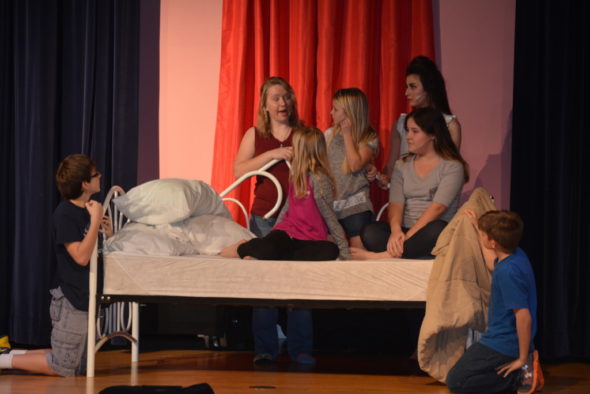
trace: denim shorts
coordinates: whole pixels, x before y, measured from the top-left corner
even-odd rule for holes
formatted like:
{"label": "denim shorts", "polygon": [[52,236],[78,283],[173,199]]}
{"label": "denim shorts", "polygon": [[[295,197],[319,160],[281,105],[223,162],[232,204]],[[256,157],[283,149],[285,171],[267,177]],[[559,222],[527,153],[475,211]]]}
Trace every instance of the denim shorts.
{"label": "denim shorts", "polygon": [[360,236],[362,229],[368,224],[375,220],[375,216],[373,212],[369,210],[348,216],[339,220],[339,222],[345,231],[348,237]]}
{"label": "denim shorts", "polygon": [[88,316],[88,312],[79,310],[72,306],[63,293],[60,287],[50,290],[52,297],[50,308],[50,315],[53,327],[51,335],[51,343],[52,351],[46,355],[48,363],[53,370],[59,375],[68,377],[78,375],[83,375],[85,372],[85,366]]}

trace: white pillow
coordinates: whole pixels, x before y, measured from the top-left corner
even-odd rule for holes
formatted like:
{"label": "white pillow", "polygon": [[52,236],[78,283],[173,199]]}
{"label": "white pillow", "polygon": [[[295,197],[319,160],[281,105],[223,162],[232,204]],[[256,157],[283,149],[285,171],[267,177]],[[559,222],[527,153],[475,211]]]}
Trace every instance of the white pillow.
{"label": "white pillow", "polygon": [[181,228],[192,245],[197,250],[199,254],[210,255],[218,254],[222,249],[243,240],[250,240],[256,236],[233,220],[224,217],[212,215],[203,215],[205,216],[193,217],[188,219],[181,223],[174,224],[171,227]]}
{"label": "white pillow", "polygon": [[169,178],[150,181],[132,188],[125,194],[114,199],[113,201],[121,212],[132,221],[152,225],[180,222],[188,217],[208,214],[224,216],[228,218],[232,217],[220,197],[207,183],[201,181],[176,178]]}
{"label": "white pillow", "polygon": [[104,247],[105,253],[117,251],[140,254],[159,256],[175,256],[198,253],[193,247],[187,238],[177,236],[177,234],[167,232],[152,226],[131,222],[126,224],[123,228],[105,242]]}

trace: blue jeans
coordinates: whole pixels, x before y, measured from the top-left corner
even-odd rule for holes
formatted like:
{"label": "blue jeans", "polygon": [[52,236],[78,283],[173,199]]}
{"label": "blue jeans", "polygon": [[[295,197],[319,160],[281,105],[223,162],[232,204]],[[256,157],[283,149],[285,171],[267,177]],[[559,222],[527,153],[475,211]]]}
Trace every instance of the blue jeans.
{"label": "blue jeans", "polygon": [[[293,309],[288,311],[287,320],[287,346],[290,357],[294,360],[301,353],[311,354],[313,346],[313,332],[311,311],[306,309]],[[276,308],[254,308],[253,312],[252,327],[254,335],[255,345],[255,353],[258,354],[266,353],[271,354],[274,360],[278,355],[279,349],[277,329],[278,311]]]}
{"label": "blue jeans", "polygon": [[262,238],[268,234],[276,223],[276,218],[265,219],[261,216],[252,215],[249,221],[250,231],[258,237]]}
{"label": "blue jeans", "polygon": [[510,362],[514,361],[515,357],[506,356],[480,343],[477,343],[469,347],[453,368],[449,372],[446,379],[446,383],[451,391],[460,393],[475,392],[508,392],[512,391],[519,386],[522,379],[522,373],[520,369],[512,372],[506,377],[497,374],[496,369],[501,366]]}
{"label": "blue jeans", "polygon": [[[278,320],[278,310],[275,308],[253,308],[252,321],[252,327],[255,345],[255,353],[258,354],[266,353],[271,354],[274,360],[278,355],[279,349],[277,328],[276,327]],[[288,311],[287,344],[290,357],[294,359],[301,353],[311,353],[313,345],[313,331],[311,313],[309,310],[296,309]],[[266,237],[276,223],[276,218],[265,219],[260,216],[252,215],[250,222],[250,231],[260,238]]]}
{"label": "blue jeans", "polygon": [[375,220],[375,216],[373,212],[368,210],[339,219],[339,222],[345,231],[348,237],[353,237],[361,235],[362,229],[367,225],[371,223]]}

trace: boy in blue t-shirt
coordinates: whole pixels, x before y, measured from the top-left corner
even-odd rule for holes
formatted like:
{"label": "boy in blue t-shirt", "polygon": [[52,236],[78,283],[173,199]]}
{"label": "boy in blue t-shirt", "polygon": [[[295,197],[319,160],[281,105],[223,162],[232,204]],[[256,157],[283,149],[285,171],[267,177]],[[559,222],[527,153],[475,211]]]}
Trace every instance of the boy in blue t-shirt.
{"label": "boy in blue t-shirt", "polygon": [[493,273],[488,318],[488,328],[479,342],[471,346],[447,375],[446,382],[452,392],[499,392],[516,390],[520,393],[531,393],[542,390],[544,382],[538,358],[538,352],[534,349],[533,340],[537,328],[536,314],[537,304],[535,278],[527,255],[518,246],[523,232],[523,222],[517,213],[506,211],[490,211],[481,216],[477,222],[473,211],[466,211],[479,232],[480,241],[486,264]]}
{"label": "boy in blue t-shirt", "polygon": [[96,165],[88,155],[75,154],[67,157],[60,163],[56,175],[57,187],[63,199],[53,213],[55,250],[57,259],[58,287],[50,291],[52,297],[50,312],[53,326],[51,336],[51,349],[25,350],[13,350],[0,356],[0,369],[20,369],[50,375],[73,376],[83,374],[88,315],[88,302],[89,262],[95,246],[99,232],[104,232],[108,236],[112,235],[110,221],[104,216],[101,203],[90,199],[92,195],[100,191],[101,173],[96,170]]}

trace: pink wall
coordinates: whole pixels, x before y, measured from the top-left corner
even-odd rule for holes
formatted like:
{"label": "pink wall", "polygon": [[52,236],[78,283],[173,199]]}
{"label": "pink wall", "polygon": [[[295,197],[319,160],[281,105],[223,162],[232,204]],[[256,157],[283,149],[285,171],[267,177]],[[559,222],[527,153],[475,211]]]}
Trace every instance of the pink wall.
{"label": "pink wall", "polygon": [[477,186],[484,186],[496,199],[497,208],[509,208],[511,139],[511,121],[513,82],[515,8],[515,0],[486,1],[480,0],[436,0],[438,3],[440,28],[439,32],[440,48],[439,64],[446,81],[452,111],[457,115],[462,125],[463,134],[461,152],[471,168],[471,179],[464,189],[464,198]]}
{"label": "pink wall", "polygon": [[[508,208],[510,179],[510,132],[512,101],[515,0],[484,1],[480,0],[435,0],[435,29],[438,25],[439,63],[446,79],[452,111],[460,118],[463,129],[462,153],[471,166],[471,181],[465,186],[465,196],[476,186],[482,186],[495,196],[498,208]],[[221,0],[162,0],[161,43],[160,154],[160,176],[194,178],[210,182],[217,101],[221,29]]]}
{"label": "pink wall", "polygon": [[222,0],[161,0],[160,53],[160,178],[177,177],[203,180],[210,183],[212,165],[220,64],[221,36],[221,22]]}

